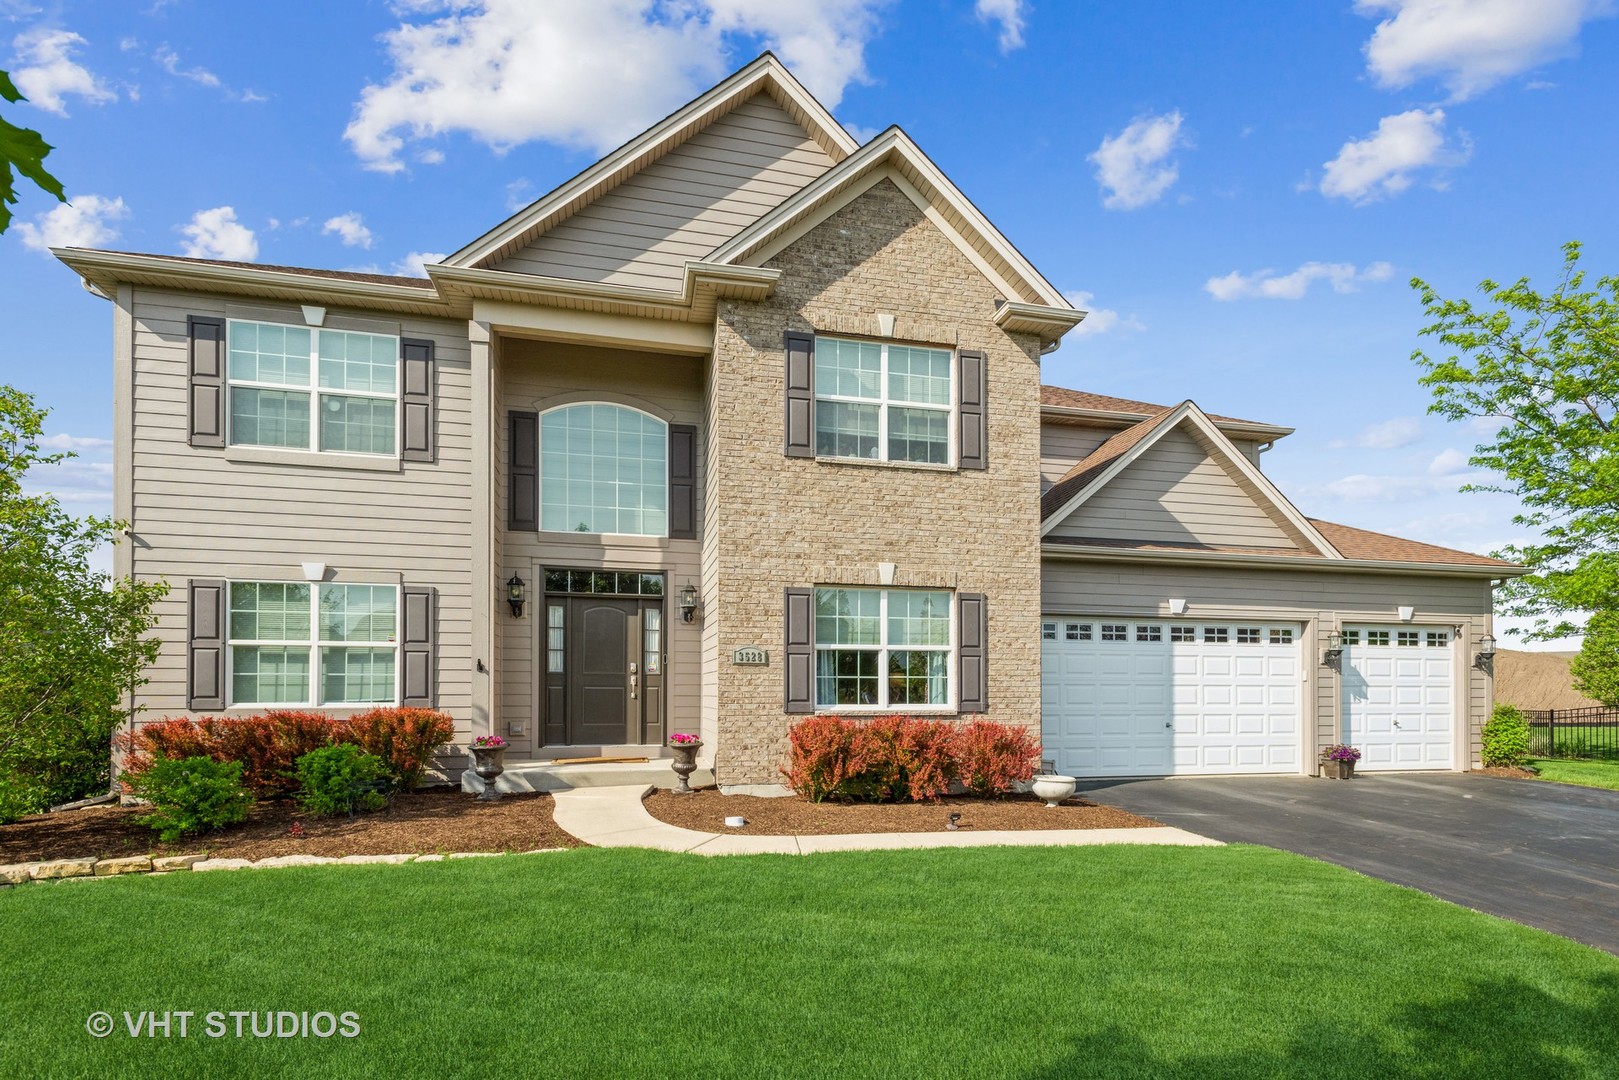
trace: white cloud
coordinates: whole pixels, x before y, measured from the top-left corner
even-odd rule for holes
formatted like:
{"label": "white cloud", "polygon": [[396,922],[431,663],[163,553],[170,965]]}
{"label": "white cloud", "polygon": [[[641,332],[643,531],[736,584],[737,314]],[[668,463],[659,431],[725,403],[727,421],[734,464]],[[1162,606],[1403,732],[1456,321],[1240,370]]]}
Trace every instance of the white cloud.
{"label": "white cloud", "polygon": [[167,45],[162,45],[152,54],[162,68],[171,75],[189,80],[211,88],[219,88],[222,84],[218,76],[207,69],[199,66],[188,69],[181,68],[179,55]]}
{"label": "white cloud", "polygon": [[1323,496],[1342,501],[1369,502],[1399,502],[1431,497],[1443,491],[1452,490],[1455,482],[1427,476],[1403,475],[1377,475],[1355,474],[1324,484],[1306,488],[1306,495]]}
{"label": "white cloud", "polygon": [[1178,166],[1169,156],[1186,143],[1181,134],[1183,116],[1178,110],[1163,115],[1138,118],[1118,134],[1105,137],[1099,147],[1087,159],[1096,165],[1096,176],[1105,193],[1103,205],[1110,209],[1132,209],[1147,205],[1159,199],[1178,178]]}
{"label": "white cloud", "polygon": [[1218,301],[1230,301],[1251,298],[1297,300],[1305,296],[1311,284],[1318,280],[1326,280],[1337,293],[1356,292],[1362,283],[1387,281],[1394,270],[1389,262],[1377,262],[1360,269],[1349,263],[1324,263],[1311,261],[1304,264],[1290,274],[1280,275],[1269,269],[1245,275],[1238,271],[1208,279],[1205,284],[1205,290]]}
{"label": "white cloud", "polygon": [[391,266],[391,273],[398,276],[427,277],[425,265],[440,263],[446,258],[447,253],[422,252],[410,252]]}
{"label": "white cloud", "polygon": [[35,221],[16,224],[16,230],[25,247],[47,253],[51,247],[79,247],[92,248],[104,245],[116,238],[119,232],[113,223],[128,216],[129,211],[121,197],[117,198],[89,194],[74,196],[66,203],[59,204],[35,216]]}
{"label": "white cloud", "polygon": [[116,101],[117,95],[87,69],[72,58],[72,54],[87,41],[80,35],[69,31],[39,27],[19,35],[12,40],[18,60],[10,75],[18,90],[35,106],[63,116],[67,115],[65,96],[77,96],[91,104],[104,104]]}
{"label": "white cloud", "polygon": [[97,437],[82,437],[59,433],[41,437],[38,441],[41,448],[53,451],[73,451],[106,449],[113,445],[111,440]]}
{"label": "white cloud", "polygon": [[864,46],[876,29],[875,10],[887,0],[821,0],[815,3],[781,3],[777,0],[693,0],[675,5],[647,0],[559,0],[539,6],[527,0],[486,0],[474,6],[457,0],[416,0],[394,8],[404,21],[382,37],[394,67],[387,80],[364,87],[344,137],[368,169],[399,172],[404,144],[460,130],[500,150],[535,139],[601,152],[612,148],[720,78],[734,62],[732,45],[772,48],[828,109],[836,107],[847,84],[865,79]]}
{"label": "white cloud", "polygon": [[337,233],[343,244],[352,247],[356,246],[369,249],[372,243],[372,233],[363,223],[360,213],[351,211],[342,215],[332,217],[325,222],[322,231],[323,235]]}
{"label": "white cloud", "polygon": [[1458,102],[1511,77],[1573,52],[1583,22],[1613,12],[1610,0],[1357,0],[1356,12],[1369,17],[1383,16],[1364,48],[1369,73],[1380,86],[1399,89],[1427,76],[1440,79]]}
{"label": "white cloud", "polygon": [[515,212],[533,201],[533,184],[526,178],[521,178],[508,182],[505,186],[505,206],[508,212]]}
{"label": "white cloud", "polygon": [[1319,190],[1328,197],[1342,197],[1360,205],[1404,191],[1412,182],[1412,174],[1415,170],[1455,165],[1464,162],[1471,152],[1464,137],[1460,149],[1447,146],[1443,130],[1445,119],[1443,109],[1413,110],[1382,118],[1375,132],[1363,139],[1347,141],[1333,160],[1325,164]]}
{"label": "white cloud", "polygon": [[196,212],[190,222],[179,229],[188,238],[183,246],[183,254],[191,257],[250,262],[257,258],[258,244],[253,231],[240,224],[232,207],[223,206]]}
{"label": "white cloud", "polygon": [[1398,417],[1368,426],[1351,439],[1334,441],[1330,444],[1335,448],[1354,447],[1372,449],[1399,449],[1413,444],[1422,438],[1422,419],[1418,417]]}
{"label": "white cloud", "polygon": [[1469,467],[1469,454],[1453,448],[1447,448],[1435,457],[1429,466],[1428,471],[1431,475],[1440,476],[1451,476],[1466,471]]}
{"label": "white cloud", "polygon": [[1145,324],[1136,315],[1122,316],[1117,310],[1095,307],[1093,294],[1085,291],[1064,292],[1065,297],[1076,309],[1088,311],[1086,318],[1069,333],[1071,337],[1093,336],[1115,331],[1142,331],[1146,329]]}
{"label": "white cloud", "polygon": [[1016,50],[1024,45],[1023,33],[1025,16],[1023,0],[976,0],[975,13],[980,21],[1000,23],[999,46],[1003,54]]}

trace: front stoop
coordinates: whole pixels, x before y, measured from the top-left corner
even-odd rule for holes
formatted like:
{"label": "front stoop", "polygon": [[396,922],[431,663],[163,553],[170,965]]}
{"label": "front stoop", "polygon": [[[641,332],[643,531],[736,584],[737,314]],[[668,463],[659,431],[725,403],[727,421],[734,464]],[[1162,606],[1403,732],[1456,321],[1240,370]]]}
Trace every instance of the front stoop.
{"label": "front stoop", "polygon": [[653,818],[641,802],[651,788],[648,784],[561,791],[556,796],[552,820],[565,831],[594,847],[639,847],[704,855],[781,854],[988,846],[1083,846],[1107,844],[1144,844],[1178,846],[1224,846],[1221,842],[1173,827],[1153,827],[1129,829],[1049,830],[780,836],[776,835],[714,834],[681,828]]}
{"label": "front stoop", "polygon": [[[556,792],[587,788],[632,786],[674,789],[678,780],[672,768],[672,759],[656,759],[645,763],[614,763],[561,765],[543,761],[506,761],[504,773],[495,781],[497,790],[506,793]],[[482,793],[485,784],[470,768],[461,774],[461,789],[467,792]],[[714,773],[711,767],[698,769],[689,779],[693,787],[714,786]]]}

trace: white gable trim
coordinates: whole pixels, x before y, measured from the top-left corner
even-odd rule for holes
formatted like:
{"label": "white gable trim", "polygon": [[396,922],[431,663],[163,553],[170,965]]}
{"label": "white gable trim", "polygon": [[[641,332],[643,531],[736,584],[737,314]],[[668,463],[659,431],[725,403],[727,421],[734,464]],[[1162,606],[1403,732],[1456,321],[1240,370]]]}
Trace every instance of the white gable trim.
{"label": "white gable trim", "polygon": [[[856,195],[883,178],[892,179],[946,235],[950,237],[997,286],[1005,289],[1007,299],[1071,311],[1072,306],[955,186],[900,128],[892,126],[710,254],[708,262],[727,264],[755,264],[769,258],[854,198],[847,192],[856,188]],[[1084,315],[1075,311],[1075,324]],[[1004,267],[992,268],[997,259]]]}
{"label": "white gable trim", "polygon": [[764,90],[777,99],[834,161],[841,161],[856,150],[859,145],[773,54],[767,53],[546,195],[446,258],[444,265],[472,268],[509,246],[531,240],[556,220],[572,214],[674,149],[742,103]]}
{"label": "white gable trim", "polygon": [[1188,422],[1203,434],[1226,467],[1235,469],[1254,485],[1272,510],[1295,528],[1326,559],[1340,560],[1344,557],[1308,520],[1263,473],[1232,445],[1230,441],[1195,403],[1189,400],[1178,406],[1160,421],[1152,431],[1112,462],[1095,478],[1041,524],[1041,537],[1047,536],[1077,509],[1141,457],[1170,431]]}

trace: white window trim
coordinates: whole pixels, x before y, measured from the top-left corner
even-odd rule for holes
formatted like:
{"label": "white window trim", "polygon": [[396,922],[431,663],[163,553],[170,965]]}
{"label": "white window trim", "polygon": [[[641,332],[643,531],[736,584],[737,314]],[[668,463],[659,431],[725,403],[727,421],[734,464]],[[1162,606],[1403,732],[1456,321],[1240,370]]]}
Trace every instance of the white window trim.
{"label": "white window trim", "polygon": [[[813,591],[875,592],[879,594],[880,645],[821,644],[814,636],[814,616],[812,611],[812,645],[816,660],[812,675],[816,712],[863,715],[882,715],[899,710],[907,714],[928,715],[958,713],[957,686],[958,648],[957,635],[958,611],[956,594],[953,590],[925,588],[876,588],[860,586],[818,585]],[[943,592],[947,597],[948,646],[907,646],[897,649],[887,644],[888,628],[888,600],[890,592]],[[878,655],[878,684],[880,703],[875,705],[851,705],[821,704],[819,698],[819,655],[824,651],[850,651],[873,652]],[[925,651],[946,653],[946,701],[938,704],[887,703],[889,688],[887,662],[890,651]]]}
{"label": "white window trim", "polygon": [[[257,450],[374,460],[399,460],[402,440],[402,396],[403,360],[400,336],[357,330],[344,330],[255,319],[227,319],[224,363],[226,439],[227,449]],[[260,326],[282,326],[309,330],[311,343],[309,383],[304,385],[266,382],[233,378],[230,369],[230,340],[237,324]],[[310,442],[306,448],[258,443],[236,443],[231,429],[231,391],[233,387],[310,394]],[[357,391],[322,388],[319,384],[319,334],[322,329],[332,329],[336,332],[386,338],[394,342],[395,368],[395,385],[392,394],[372,391]],[[387,399],[394,402],[394,449],[388,454],[320,449],[320,398],[323,393],[335,396]]]}
{"label": "white window trim", "polygon": [[[319,582],[254,578],[227,579],[226,587],[224,638],[226,655],[225,692],[226,709],[249,711],[322,708],[341,709],[366,709],[400,705],[400,647],[402,611],[400,586],[375,582]],[[310,638],[301,640],[237,639],[230,635],[231,592],[237,584],[305,585],[310,588]],[[380,588],[392,588],[395,596],[395,624],[392,642],[323,642],[319,636],[319,591],[322,584],[352,584]],[[238,703],[234,699],[234,651],[236,646],[303,648],[311,650],[310,676],[307,699],[303,701]],[[393,697],[387,701],[363,702],[324,702],[320,700],[322,673],[320,650],[325,647],[378,649],[391,648],[395,656]]]}
{"label": "white window trim", "polygon": [[[669,430],[672,423],[651,412],[620,402],[604,400],[569,401],[539,412],[536,428],[537,447],[535,460],[537,467],[536,483],[537,489],[536,509],[541,527],[539,531],[558,536],[592,536],[661,539],[668,539],[670,510],[669,501],[672,463],[669,450]],[[637,413],[656,422],[663,429],[665,466],[663,483],[665,496],[664,517],[664,530],[659,533],[642,532],[637,533],[587,532],[544,530],[545,492],[543,436],[545,417],[551,413],[574,408],[599,405],[607,406]]]}
{"label": "white window trim", "polygon": [[[894,400],[889,397],[889,342],[830,335],[816,335],[817,348],[822,341],[839,341],[879,345],[879,397],[871,398],[822,392],[819,379],[815,380],[810,437],[818,443],[817,415],[821,401],[842,404],[875,405],[878,409],[877,457],[871,458],[815,452],[815,459],[938,469],[953,469],[957,467],[957,448],[959,352],[934,346],[893,343],[905,347],[948,353],[949,387],[944,405]],[[946,413],[947,418],[946,441],[946,458],[944,462],[927,462],[890,458],[889,453],[889,410],[890,406]]]}

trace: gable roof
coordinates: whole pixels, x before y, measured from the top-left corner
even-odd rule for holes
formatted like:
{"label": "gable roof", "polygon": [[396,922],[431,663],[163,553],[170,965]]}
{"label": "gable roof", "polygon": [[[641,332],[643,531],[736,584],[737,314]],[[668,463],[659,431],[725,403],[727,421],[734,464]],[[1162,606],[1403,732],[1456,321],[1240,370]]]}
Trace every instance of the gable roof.
{"label": "gable roof", "polygon": [[835,162],[844,160],[859,145],[772,53],[765,53],[723,81],[445,259],[444,264],[456,267],[479,267],[491,265],[537,238],[546,230],[619,185],[758,93],[768,93],[792,116]]}
{"label": "gable roof", "polygon": [[1054,340],[1085,317],[1019,252],[898,126],[891,126],[714,251],[707,261],[719,264],[758,265],[837,210],[886,178],[894,182],[987,276],[1004,290],[1006,300],[996,318],[1006,328],[1038,331]]}
{"label": "gable roof", "polygon": [[1042,538],[1147,451],[1169,431],[1186,424],[1192,430],[1193,436],[1271,519],[1303,549],[1313,549],[1326,558],[1342,558],[1332,543],[1243,455],[1195,403],[1188,399],[1116,434],[1075,465],[1042,497]]}
{"label": "gable roof", "polygon": [[1470,564],[1520,572],[1526,569],[1517,564],[1491,557],[1424,543],[1353,527],[1314,519],[1309,520],[1327,537],[1346,559],[1384,561]]}
{"label": "gable roof", "polygon": [[[1041,405],[1044,410],[1069,410],[1112,415],[1122,419],[1144,419],[1171,407],[1051,385],[1041,384]],[[1219,425],[1237,425],[1256,428],[1273,428],[1290,433],[1294,429],[1282,429],[1266,423],[1215,414],[1205,414]]]}

